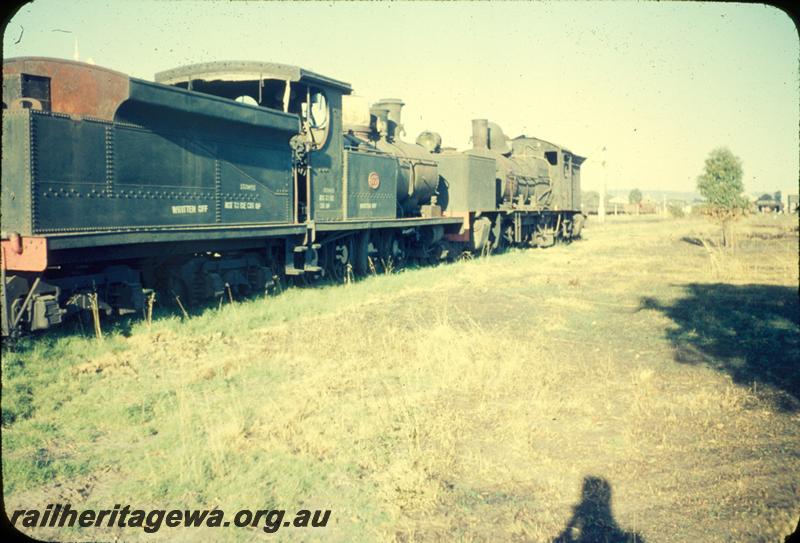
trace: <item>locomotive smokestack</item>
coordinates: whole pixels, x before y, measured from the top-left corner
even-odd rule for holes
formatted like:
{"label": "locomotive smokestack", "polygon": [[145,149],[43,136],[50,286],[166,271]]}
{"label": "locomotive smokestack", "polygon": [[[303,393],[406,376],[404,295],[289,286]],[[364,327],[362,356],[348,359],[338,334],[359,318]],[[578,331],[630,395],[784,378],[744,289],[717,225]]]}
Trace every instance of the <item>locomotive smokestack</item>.
{"label": "locomotive smokestack", "polygon": [[392,98],[384,98],[375,103],[373,107],[388,110],[389,132],[390,139],[397,139],[399,136],[399,132],[402,128],[401,117],[401,112],[402,108],[405,104],[400,99]]}
{"label": "locomotive smokestack", "polygon": [[473,149],[478,150],[484,150],[488,149],[488,119],[474,119],[472,122],[472,130],[473,134],[472,138],[473,144]]}
{"label": "locomotive smokestack", "polygon": [[376,118],[375,126],[380,139],[388,139],[389,133],[389,113],[387,109],[379,104],[375,104],[370,109],[370,114]]}

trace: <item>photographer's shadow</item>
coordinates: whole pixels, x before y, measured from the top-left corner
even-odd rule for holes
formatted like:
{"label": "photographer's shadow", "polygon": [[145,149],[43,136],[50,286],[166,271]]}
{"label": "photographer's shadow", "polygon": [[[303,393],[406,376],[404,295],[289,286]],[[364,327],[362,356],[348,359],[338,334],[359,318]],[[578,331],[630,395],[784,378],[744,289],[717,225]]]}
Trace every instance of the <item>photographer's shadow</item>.
{"label": "photographer's shadow", "polygon": [[642,536],[637,533],[622,530],[614,520],[611,508],[611,486],[604,478],[589,476],[584,478],[581,502],[574,507],[573,514],[563,531],[551,543],[644,543]]}

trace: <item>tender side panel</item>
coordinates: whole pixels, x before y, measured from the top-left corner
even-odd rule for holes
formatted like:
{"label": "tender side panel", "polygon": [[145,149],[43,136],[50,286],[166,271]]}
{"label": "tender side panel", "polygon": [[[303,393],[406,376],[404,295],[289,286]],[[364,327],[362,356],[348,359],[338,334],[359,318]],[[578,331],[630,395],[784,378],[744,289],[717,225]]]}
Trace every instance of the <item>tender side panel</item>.
{"label": "tender side panel", "polygon": [[97,226],[116,227],[158,225],[186,225],[207,224],[215,222],[215,150],[213,146],[204,145],[180,135],[120,125],[114,126],[113,161],[113,188],[111,200],[118,203],[113,206],[117,216]]}
{"label": "tender side panel", "polygon": [[35,165],[32,174],[32,193],[34,204],[33,226],[36,233],[66,231],[83,228],[96,224],[107,224],[112,218],[114,210],[106,184],[106,163],[105,140],[106,124],[88,121],[76,121],[67,117],[35,114],[31,118],[33,135],[31,139],[32,160]]}
{"label": "tender side panel", "polygon": [[216,150],[214,145],[205,144],[176,134],[162,133],[130,127],[116,126],[114,130],[114,181],[121,190],[162,188],[214,191],[215,160]]}
{"label": "tender side panel", "polygon": [[449,212],[486,211],[494,210],[496,206],[495,162],[493,158],[462,154],[440,155],[439,160],[439,171],[441,179],[439,190],[439,202],[442,207]]}
{"label": "tender side panel", "polygon": [[[258,131],[264,140],[254,139],[250,145],[233,139],[217,141],[188,132],[181,133],[147,129],[131,125],[72,119],[40,113],[33,115],[32,157],[35,164],[32,187],[35,213],[33,221],[36,234],[97,230],[250,223],[291,223],[292,182],[290,149],[270,140],[271,131]],[[8,138],[11,155],[20,154],[10,147],[19,144],[20,138]]]}
{"label": "tender side panel", "polygon": [[376,218],[395,218],[397,211],[397,160],[392,157],[352,151],[345,151],[347,204],[347,219]]}
{"label": "tender side panel", "polygon": [[30,235],[32,231],[31,218],[31,192],[29,172],[30,162],[29,142],[30,132],[30,112],[26,110],[12,113],[4,111],[2,117],[3,136],[2,141],[2,196],[0,200],[2,215],[2,231],[9,233],[15,232],[24,235]]}
{"label": "tender side panel", "polygon": [[221,143],[218,147],[220,162],[220,199],[221,219],[223,223],[278,222],[292,222],[293,193],[291,156],[286,145],[282,148],[228,143]]}

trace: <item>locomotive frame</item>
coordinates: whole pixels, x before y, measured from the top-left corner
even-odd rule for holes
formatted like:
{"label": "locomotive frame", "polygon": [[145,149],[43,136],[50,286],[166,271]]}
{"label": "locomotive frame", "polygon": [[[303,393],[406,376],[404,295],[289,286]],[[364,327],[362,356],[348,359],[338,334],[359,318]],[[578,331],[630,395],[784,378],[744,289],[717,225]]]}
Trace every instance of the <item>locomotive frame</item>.
{"label": "locomotive frame", "polygon": [[434,262],[450,259],[462,251],[484,251],[508,245],[547,246],[579,236],[583,218],[580,209],[580,157],[555,144],[522,136],[509,143],[498,126],[483,120],[473,120],[473,150],[442,149],[439,135],[424,132],[413,145],[400,139],[402,101],[391,98],[378,102],[355,123],[344,124],[343,99],[352,93],[350,85],[297,67],[265,62],[213,62],[160,72],[153,83],[93,65],[64,60],[31,57],[5,60],[3,82],[2,233],[2,336],[47,329],[95,303],[108,315],[142,311],[147,293],[155,289],[192,305],[227,294],[246,295],[268,290],[276,277],[308,278],[368,273],[370,263],[415,261]]}

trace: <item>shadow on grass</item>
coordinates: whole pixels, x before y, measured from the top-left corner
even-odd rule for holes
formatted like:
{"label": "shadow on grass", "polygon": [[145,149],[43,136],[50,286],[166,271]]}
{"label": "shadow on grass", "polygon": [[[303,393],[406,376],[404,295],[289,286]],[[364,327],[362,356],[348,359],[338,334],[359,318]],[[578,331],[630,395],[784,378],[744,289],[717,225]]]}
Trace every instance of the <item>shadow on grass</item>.
{"label": "shadow on grass", "polygon": [[551,543],[597,543],[601,542],[616,543],[644,543],[642,536],[635,532],[625,531],[619,527],[613,516],[611,504],[612,493],[610,483],[603,478],[592,476],[584,477],[581,501],[573,509],[573,514],[562,532]]}
{"label": "shadow on grass", "polygon": [[667,330],[667,336],[674,344],[676,361],[689,364],[704,363],[731,376],[736,383],[747,386],[765,384],[774,391],[768,394],[776,407],[784,411],[800,411],[800,305],[797,288],[767,285],[691,284],[687,288],[687,295],[671,303],[663,303],[654,298],[646,297],[641,300],[641,309],[657,309],[674,321],[675,326]]}

